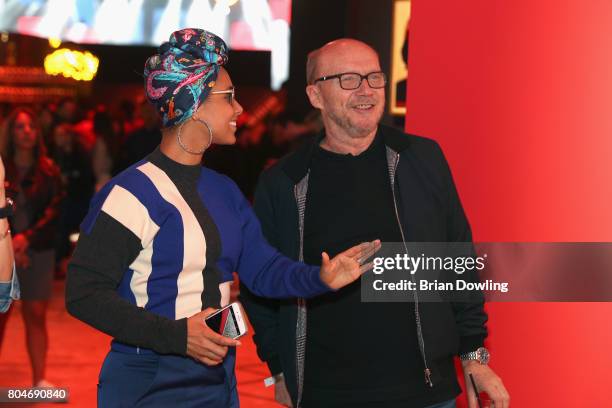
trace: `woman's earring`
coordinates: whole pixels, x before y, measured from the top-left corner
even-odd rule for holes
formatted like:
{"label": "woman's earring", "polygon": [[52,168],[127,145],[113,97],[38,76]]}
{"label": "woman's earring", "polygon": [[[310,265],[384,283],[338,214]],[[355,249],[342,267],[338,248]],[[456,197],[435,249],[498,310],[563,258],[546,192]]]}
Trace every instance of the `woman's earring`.
{"label": "woman's earring", "polygon": [[209,132],[209,139],[208,144],[199,151],[193,150],[187,147],[184,143],[181,138],[181,131],[183,126],[186,122],[181,123],[178,130],[177,136],[177,140],[179,145],[185,152],[196,155],[201,155],[211,146],[213,138],[213,131],[206,121],[192,117],[194,120],[204,124]]}

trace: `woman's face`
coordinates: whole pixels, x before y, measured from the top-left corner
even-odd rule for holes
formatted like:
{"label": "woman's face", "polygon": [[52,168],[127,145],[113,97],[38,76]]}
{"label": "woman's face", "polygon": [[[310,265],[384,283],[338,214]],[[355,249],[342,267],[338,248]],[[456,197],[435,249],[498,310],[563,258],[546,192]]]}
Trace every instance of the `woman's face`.
{"label": "woman's face", "polygon": [[[236,130],[236,123],[238,116],[242,113],[243,109],[241,105],[228,93],[214,93],[221,91],[229,91],[234,87],[226,70],[221,68],[214,87],[209,95],[194,115],[195,118],[206,121],[212,130],[213,134],[213,143],[224,145],[234,144],[236,140],[235,134]],[[208,137],[208,130],[204,128],[204,125],[197,122],[193,125],[202,127],[207,139]]]}
{"label": "woman's face", "polygon": [[24,112],[20,112],[17,116],[13,128],[13,142],[16,149],[21,150],[31,150],[36,147],[38,135],[38,131],[34,124],[30,115]]}

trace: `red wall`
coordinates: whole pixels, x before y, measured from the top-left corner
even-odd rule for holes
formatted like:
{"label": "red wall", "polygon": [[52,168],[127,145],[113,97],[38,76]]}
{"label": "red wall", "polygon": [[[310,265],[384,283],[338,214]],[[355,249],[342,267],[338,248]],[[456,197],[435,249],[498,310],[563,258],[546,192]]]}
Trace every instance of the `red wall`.
{"label": "red wall", "polygon": [[[409,132],[434,138],[441,143],[451,166],[477,241],[612,241],[612,2],[601,0],[584,1],[520,0],[468,0],[462,1],[412,0],[408,98],[406,124]],[[612,399],[612,303],[498,303],[488,305],[492,365],[509,389],[514,407],[554,407],[609,406]]]}

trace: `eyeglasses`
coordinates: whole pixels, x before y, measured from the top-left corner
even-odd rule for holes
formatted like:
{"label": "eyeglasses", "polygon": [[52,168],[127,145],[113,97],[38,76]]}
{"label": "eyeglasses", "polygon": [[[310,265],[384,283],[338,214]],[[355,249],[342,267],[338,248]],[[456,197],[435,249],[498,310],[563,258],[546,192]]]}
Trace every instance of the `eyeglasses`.
{"label": "eyeglasses", "polygon": [[313,83],[314,84],[320,81],[325,81],[338,78],[340,87],[346,90],[353,90],[360,87],[363,79],[366,79],[369,86],[376,89],[385,87],[386,83],[386,76],[381,70],[363,75],[356,73],[348,72],[350,73],[343,73],[321,77],[314,80]]}
{"label": "eyeglasses", "polygon": [[234,103],[233,102],[235,98],[235,87],[232,87],[226,90],[216,91],[211,91],[210,94],[227,94],[228,96],[228,102],[230,105]]}

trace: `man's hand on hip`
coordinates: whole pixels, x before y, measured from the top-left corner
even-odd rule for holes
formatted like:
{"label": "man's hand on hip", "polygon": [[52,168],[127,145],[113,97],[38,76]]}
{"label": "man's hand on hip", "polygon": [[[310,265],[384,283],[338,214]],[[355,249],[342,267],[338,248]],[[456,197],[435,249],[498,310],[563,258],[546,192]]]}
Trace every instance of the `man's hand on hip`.
{"label": "man's hand on hip", "polygon": [[484,365],[477,361],[463,361],[462,363],[469,408],[478,408],[477,396],[473,389],[469,375],[471,373],[474,379],[477,388],[479,392],[485,392],[493,402],[495,408],[510,408],[510,398],[508,393],[501,380],[490,367]]}

